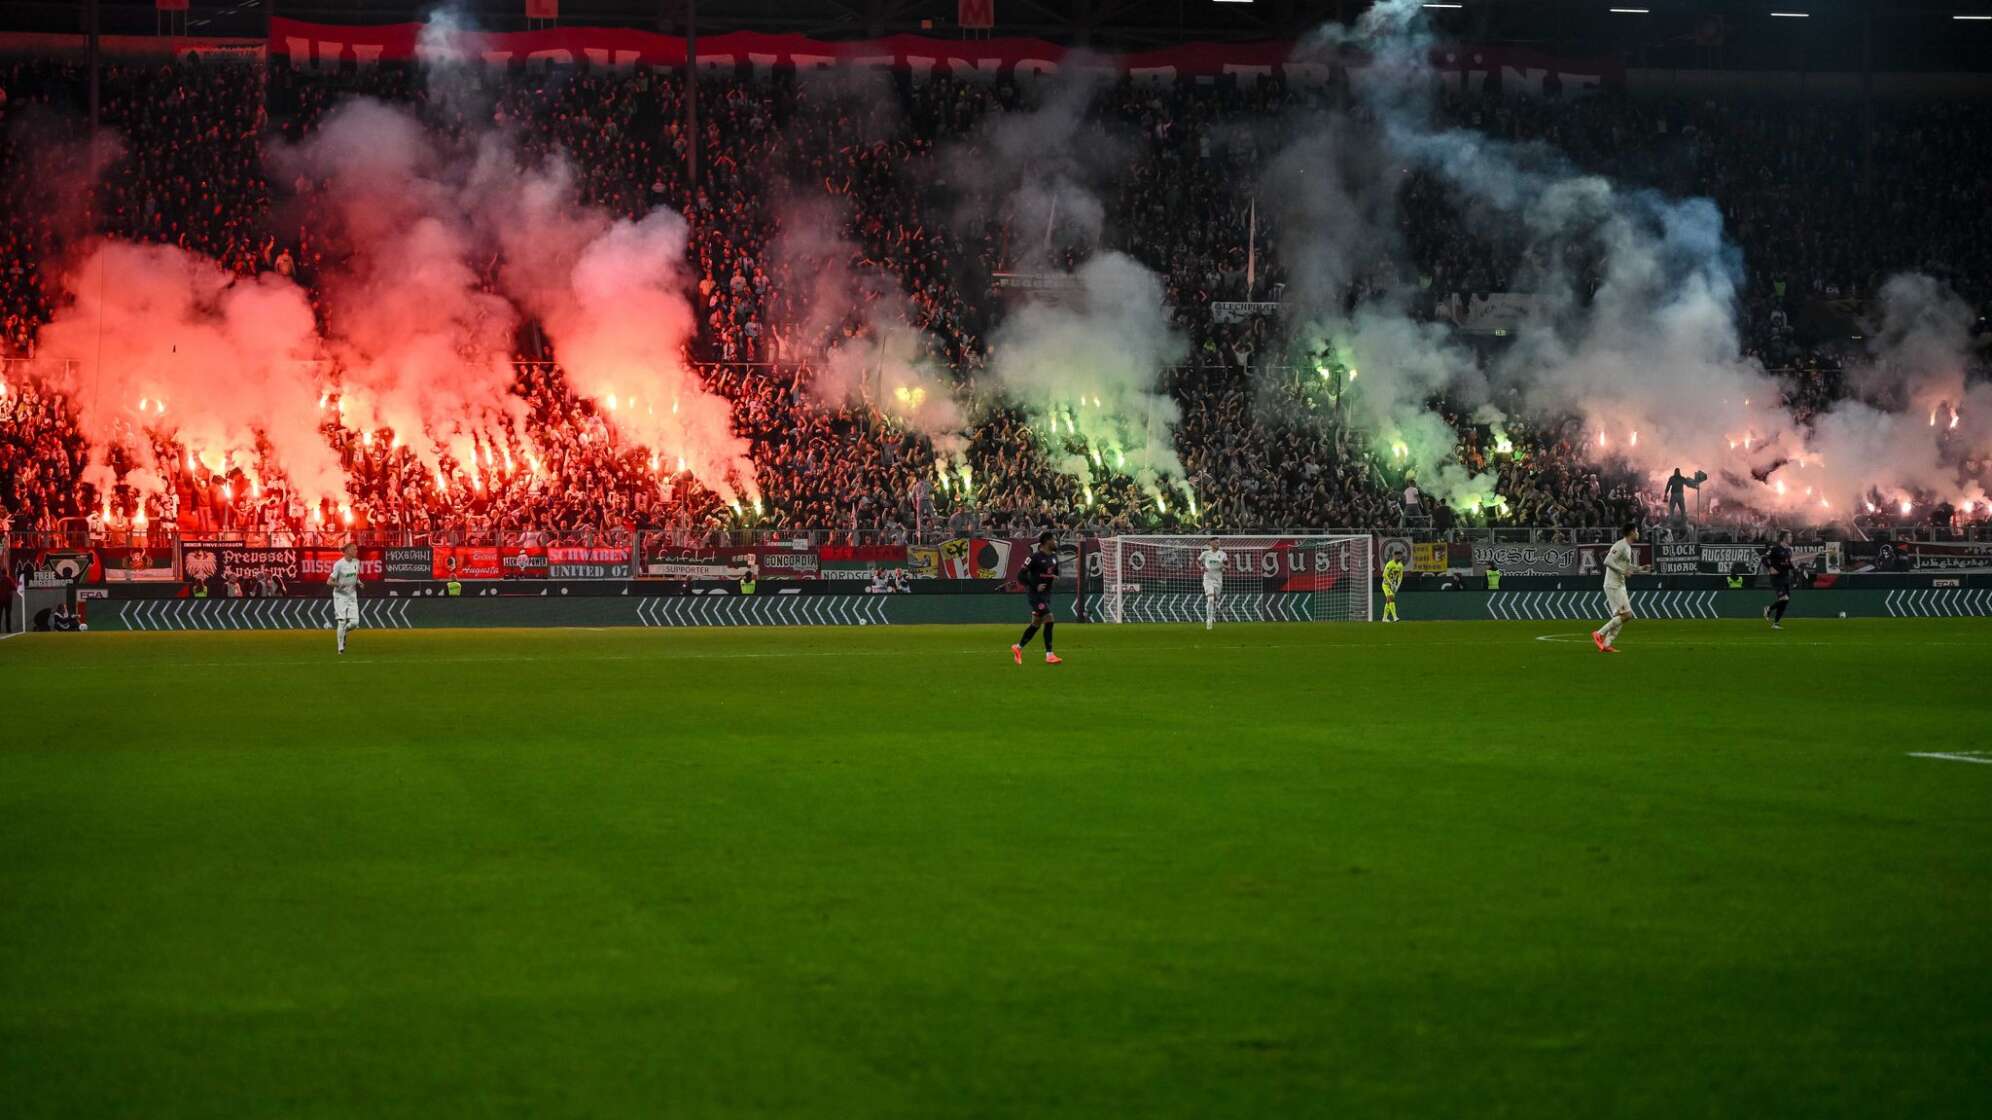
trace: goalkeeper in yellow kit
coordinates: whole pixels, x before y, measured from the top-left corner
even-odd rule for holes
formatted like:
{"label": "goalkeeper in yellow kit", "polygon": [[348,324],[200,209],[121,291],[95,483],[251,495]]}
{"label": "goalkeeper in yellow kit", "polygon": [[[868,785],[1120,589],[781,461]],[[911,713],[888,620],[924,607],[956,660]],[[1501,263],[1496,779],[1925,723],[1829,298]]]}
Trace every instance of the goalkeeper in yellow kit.
{"label": "goalkeeper in yellow kit", "polygon": [[1393,556],[1383,565],[1382,586],[1384,601],[1383,622],[1399,622],[1396,597],[1404,575],[1404,564],[1400,557]]}

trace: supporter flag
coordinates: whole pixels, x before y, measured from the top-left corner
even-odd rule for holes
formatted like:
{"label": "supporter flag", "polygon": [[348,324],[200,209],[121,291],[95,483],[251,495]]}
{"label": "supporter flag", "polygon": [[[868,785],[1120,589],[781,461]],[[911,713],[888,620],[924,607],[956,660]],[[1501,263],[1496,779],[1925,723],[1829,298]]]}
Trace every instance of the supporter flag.
{"label": "supporter flag", "polygon": [[952,538],[940,544],[940,574],[943,578],[958,579],[973,578],[974,567],[973,554],[974,541],[970,538]]}
{"label": "supporter flag", "polygon": [[1005,579],[1013,576],[1010,563],[1012,541],[999,539],[975,538],[972,551],[974,579]]}
{"label": "supporter flag", "polygon": [[188,12],[190,5],[190,0],[155,0],[156,11],[167,11]]}
{"label": "supporter flag", "polygon": [[991,29],[994,25],[994,0],[958,0],[958,25],[964,29]]}
{"label": "supporter flag", "polygon": [[1248,250],[1247,263],[1248,301],[1256,299],[1256,194],[1251,199],[1248,222]]}
{"label": "supporter flag", "polygon": [[907,546],[907,567],[911,578],[940,578],[943,573],[943,558],[941,549],[929,546]]}
{"label": "supporter flag", "polygon": [[559,0],[525,0],[525,16],[530,19],[555,20],[559,19]]}

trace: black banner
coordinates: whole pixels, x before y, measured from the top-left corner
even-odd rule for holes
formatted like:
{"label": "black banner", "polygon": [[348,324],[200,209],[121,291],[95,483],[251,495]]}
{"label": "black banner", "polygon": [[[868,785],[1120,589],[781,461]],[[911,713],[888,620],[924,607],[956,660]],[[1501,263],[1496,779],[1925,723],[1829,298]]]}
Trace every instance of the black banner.
{"label": "black banner", "polygon": [[432,579],[432,551],[426,547],[392,548],[384,550],[383,577],[388,580],[403,581],[427,581]]}
{"label": "black banner", "polygon": [[762,575],[771,578],[796,578],[813,579],[818,577],[820,564],[817,553],[810,551],[766,551],[759,556],[759,565]]}
{"label": "black banner", "polygon": [[549,550],[543,547],[507,546],[499,549],[503,579],[547,579],[552,571],[549,561]]}
{"label": "black banner", "polygon": [[1895,555],[1907,559],[1909,567],[1915,570],[1970,571],[1992,570],[1992,542],[1941,542],[1908,540],[1883,543],[1883,549],[1892,544]]}
{"label": "black banner", "polygon": [[1654,545],[1654,566],[1657,574],[1692,574],[1700,571],[1702,556],[1702,545],[1692,542],[1665,542]]}

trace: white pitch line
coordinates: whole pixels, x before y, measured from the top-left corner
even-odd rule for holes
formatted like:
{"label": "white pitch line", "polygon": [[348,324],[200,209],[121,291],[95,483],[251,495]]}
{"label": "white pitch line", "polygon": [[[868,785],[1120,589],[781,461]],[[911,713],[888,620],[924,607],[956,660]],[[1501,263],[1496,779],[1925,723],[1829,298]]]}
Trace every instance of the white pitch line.
{"label": "white pitch line", "polygon": [[[1732,639],[1705,639],[1688,641],[1657,639],[1636,644],[1646,646],[1762,645],[1769,641],[1776,641],[1778,645],[1813,646],[1846,645],[1844,642],[1831,642],[1775,639],[1740,640]],[[1589,634],[1538,635],[1535,640],[1545,642],[1589,643]],[[1920,645],[1978,645],[1983,643],[1926,643]]]}
{"label": "white pitch line", "polygon": [[1938,752],[1907,752],[1907,757],[1914,757],[1992,765],[1992,757],[1982,757],[1978,755],[1970,754]]}
{"label": "white pitch line", "polygon": [[[1816,647],[1849,645],[1843,641],[1814,641],[1772,637],[1768,636],[1758,639],[1716,638],[1689,640],[1667,639],[1635,640],[1636,646],[1647,647],[1757,646],[1771,645]],[[1937,640],[1914,642],[1891,642],[1894,646],[1941,647],[1986,647],[1986,642]],[[1556,634],[1535,636],[1537,641],[1556,643],[1589,643],[1589,633],[1581,634]]]}

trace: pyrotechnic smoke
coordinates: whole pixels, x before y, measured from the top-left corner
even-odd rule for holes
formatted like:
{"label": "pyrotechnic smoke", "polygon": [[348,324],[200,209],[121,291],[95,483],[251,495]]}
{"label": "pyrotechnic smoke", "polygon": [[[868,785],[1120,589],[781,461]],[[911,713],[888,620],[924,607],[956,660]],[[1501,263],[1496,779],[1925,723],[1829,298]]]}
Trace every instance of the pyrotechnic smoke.
{"label": "pyrotechnic smoke", "polygon": [[1368,436],[1372,450],[1387,473],[1415,479],[1425,492],[1463,507],[1477,506],[1493,499],[1494,475],[1468,471],[1455,459],[1456,432],[1427,406],[1440,393],[1469,405],[1484,404],[1486,389],[1471,352],[1450,341],[1443,328],[1411,318],[1404,290],[1389,287],[1350,309],[1344,306],[1346,288],[1395,244],[1389,227],[1366,214],[1385,187],[1336,199],[1332,187],[1304,190],[1301,181],[1332,182],[1347,151],[1332,153],[1305,143],[1281,155],[1268,182],[1289,258],[1297,262],[1288,301],[1306,313],[1298,323],[1299,355],[1304,371],[1309,362],[1340,397],[1338,421]]}
{"label": "pyrotechnic smoke", "polygon": [[[1456,460],[1457,433],[1428,406],[1440,394],[1499,419],[1500,413],[1485,403],[1486,386],[1471,352],[1449,340],[1445,329],[1411,318],[1408,286],[1398,282],[1390,263],[1403,255],[1394,214],[1403,169],[1376,132],[1337,115],[1306,117],[1299,135],[1274,158],[1261,185],[1268,218],[1279,234],[1290,277],[1285,300],[1294,308],[1298,355],[1304,371],[1312,363],[1340,400],[1337,421],[1367,435],[1375,460],[1390,478],[1414,478],[1425,493],[1467,509],[1493,501],[1495,478],[1491,472],[1473,473]],[[1354,304],[1347,297],[1353,286],[1371,293]]]}
{"label": "pyrotechnic smoke", "polygon": [[518,325],[530,318],[541,322],[573,392],[592,401],[615,432],[731,500],[754,491],[746,444],[732,433],[729,403],[705,390],[684,357],[694,331],[686,222],[672,210],[657,209],[636,220],[618,219],[580,200],[571,168],[557,155],[535,165],[523,161],[509,135],[490,121],[465,20],[443,13],[426,25],[421,47],[431,94],[464,135],[457,141],[395,108],[359,99],[337,110],[307,143],[277,158],[324,185],[321,209],[335,215],[334,238],[347,254],[328,282],[328,333],[361,416],[377,415],[400,431],[426,430],[439,445],[457,446],[453,434],[521,414],[510,361]]}
{"label": "pyrotechnic smoke", "polygon": [[[1382,0],[1350,28],[1328,27],[1315,45],[1363,48],[1372,63],[1359,91],[1387,158],[1371,166],[1417,168],[1438,176],[1478,220],[1506,222],[1525,236],[1529,259],[1549,263],[1518,280],[1535,295],[1533,313],[1489,371],[1496,388],[1516,391],[1530,411],[1581,415],[1597,459],[1620,458],[1657,482],[1674,467],[1709,470],[1715,491],[1759,510],[1812,517],[1847,510],[1858,495],[1877,485],[1958,497],[1957,451],[1973,436],[1908,430],[1921,414],[1850,403],[1807,430],[1783,407],[1778,381],[1742,353],[1736,317],[1742,262],[1708,199],[1670,199],[1581,172],[1552,150],[1433,126],[1428,99],[1432,78],[1418,0]],[[1362,369],[1362,398],[1379,433],[1416,427],[1407,413],[1440,387],[1467,406],[1481,401],[1484,391],[1440,335],[1404,323],[1389,291],[1343,314],[1336,307],[1357,266],[1389,241],[1378,226],[1393,220],[1395,187],[1388,173],[1371,178],[1347,169],[1369,141],[1338,122],[1301,140],[1286,156],[1319,173],[1322,151],[1332,155],[1323,203],[1304,200],[1288,207],[1286,256],[1296,262],[1296,296]],[[1975,413],[1983,407],[1964,398],[1958,314],[1927,281],[1890,284],[1886,365],[1898,384],[1897,401]]]}
{"label": "pyrotechnic smoke", "polygon": [[928,437],[938,455],[954,455],[966,450],[966,417],[955,390],[923,331],[908,325],[902,301],[880,300],[867,307],[863,331],[830,346],[809,387],[814,397],[833,406],[864,401],[911,430]]}
{"label": "pyrotechnic smoke", "polygon": [[1062,271],[1068,255],[1084,259],[1072,273],[1074,287],[1045,297],[1025,296],[990,335],[988,371],[996,389],[1026,409],[1054,464],[1082,484],[1097,476],[1130,475],[1164,504],[1163,488],[1179,485],[1182,468],[1172,446],[1179,410],[1160,383],[1166,368],[1187,358],[1187,341],[1171,326],[1160,279],[1128,255],[1096,251],[1106,214],[1095,187],[1125,161],[1126,149],[1086,115],[1100,82],[1098,71],[1075,57],[1052,79],[1035,111],[1002,114],[973,141],[949,153],[950,183],[967,193],[963,216],[976,223],[997,214],[1007,219],[1009,260],[1024,272]]}
{"label": "pyrotechnic smoke", "polygon": [[1962,473],[1965,461],[1992,452],[1992,383],[1965,384],[1964,370],[1971,357],[1972,308],[1936,280],[1918,273],[1894,276],[1883,286],[1867,340],[1868,360],[1849,371],[1854,396],[1817,420],[1808,445],[1815,458],[1807,477],[1830,493],[1857,494],[1861,503],[1937,500],[1983,504],[1987,497],[1981,482]]}
{"label": "pyrotechnic smoke", "polygon": [[915,323],[914,311],[895,278],[879,269],[858,264],[858,248],[840,233],[846,217],[825,200],[786,200],[780,205],[782,230],[771,249],[774,260],[803,286],[799,298],[801,344],[808,350],[825,341],[805,390],[816,400],[832,408],[865,404],[929,439],[938,455],[955,455],[965,450],[967,420],[954,383],[936,354],[937,342]]}
{"label": "pyrotechnic smoke", "polygon": [[729,403],[705,389],[683,357],[696,326],[687,293],[692,281],[685,254],[690,231],[681,215],[667,209],[654,210],[638,220],[614,219],[578,200],[571,169],[557,161],[537,170],[522,170],[498,137],[491,137],[473,178],[480,219],[503,250],[502,286],[544,325],[574,393],[593,400],[617,431],[677,468],[677,464],[728,500],[755,492],[745,441],[732,434]]}
{"label": "pyrotechnic smoke", "polygon": [[404,110],[357,98],[336,109],[303,145],[274,151],[272,161],[285,178],[304,176],[314,185],[307,202],[332,258],[319,282],[325,301],[326,349],[339,372],[344,422],[361,430],[392,427],[432,471],[441,449],[465,443],[471,431],[523,410],[511,391],[513,345],[521,318],[511,302],[489,289],[477,266],[491,255],[480,243],[464,182],[467,159]]}
{"label": "pyrotechnic smoke", "polygon": [[[106,456],[113,447],[135,452],[138,463],[150,463],[153,439],[179,443],[210,471],[240,466],[253,479],[270,480],[257,439],[267,438],[274,466],[281,467],[302,494],[314,499],[343,493],[343,474],[319,430],[318,380],[309,361],[318,348],[309,304],[300,288],[274,273],[240,279],[209,261],[172,246],[98,241],[60,278],[63,304],[39,336],[43,352],[74,358],[78,377],[71,387],[83,433],[93,449],[90,479],[103,490],[113,482]],[[127,479],[147,492],[159,489],[164,481],[150,471]]]}
{"label": "pyrotechnic smoke", "polygon": [[431,22],[422,41],[438,128],[404,110],[359,98],[337,107],[303,144],[275,147],[269,159],[279,181],[304,183],[297,216],[321,253],[322,334],[304,292],[276,274],[244,279],[181,249],[104,242],[55,272],[67,299],[40,337],[43,353],[80,361],[75,395],[96,453],[98,482],[108,482],[107,449],[124,446],[148,463],[141,429],[184,442],[207,466],[254,466],[260,438],[307,498],[339,496],[341,470],[319,428],[329,418],[364,434],[386,426],[439,479],[445,454],[464,464],[525,416],[512,362],[519,327],[531,318],[543,324],[575,393],[593,400],[613,430],[732,499],[753,483],[744,443],[732,434],[729,404],[704,390],[683,359],[693,327],[683,218],[661,209],[636,220],[617,220],[578,201],[569,169],[556,158],[528,167],[482,103],[477,64],[450,61],[470,57],[462,23],[443,13]]}
{"label": "pyrotechnic smoke", "polygon": [[990,370],[1000,385],[1033,415],[1034,424],[1049,432],[1054,448],[1071,448],[1053,459],[1062,470],[1084,480],[1095,470],[1132,474],[1143,487],[1153,490],[1164,480],[1181,476],[1181,465],[1173,449],[1173,429],[1180,416],[1175,402],[1157,385],[1160,372],[1186,358],[1187,343],[1168,323],[1161,286],[1154,274],[1118,252],[1096,254],[1074,273],[1080,287],[1068,300],[1025,303],[1009,314],[992,336]]}
{"label": "pyrotechnic smoke", "polygon": [[960,193],[957,223],[977,227],[993,218],[1004,220],[1008,229],[1007,257],[1013,268],[1033,270],[1057,266],[1068,252],[1083,255],[1098,246],[1107,215],[1096,188],[1126,164],[1130,149],[1086,114],[1105,73],[1075,52],[1055,75],[1043,79],[1043,98],[1035,110],[997,113],[973,138],[944,152],[948,184]]}

